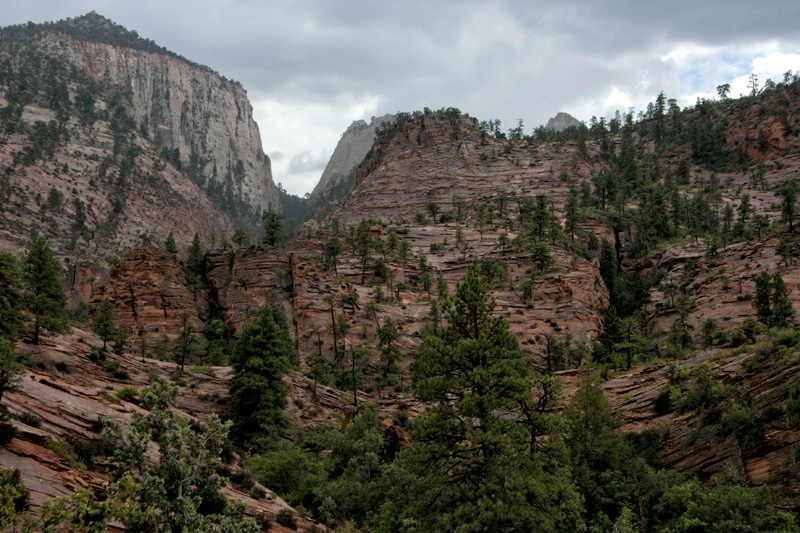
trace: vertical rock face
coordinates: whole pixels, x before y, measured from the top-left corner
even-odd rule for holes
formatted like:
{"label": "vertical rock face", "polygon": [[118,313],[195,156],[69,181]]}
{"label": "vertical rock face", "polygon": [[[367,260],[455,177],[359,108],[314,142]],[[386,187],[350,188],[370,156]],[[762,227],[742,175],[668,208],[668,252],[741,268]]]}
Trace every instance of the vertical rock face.
{"label": "vertical rock face", "polygon": [[[87,40],[60,33],[41,34],[39,44],[47,51],[79,67],[96,82],[116,85],[130,104],[130,113],[140,130],[163,146],[179,152],[181,163],[205,189],[243,203],[255,209],[280,210],[278,191],[272,179],[270,159],[263,152],[259,130],[253,118],[252,108],[245,90],[240,84],[225,79],[209,70],[172,55],[128,48]],[[98,15],[86,15],[98,24],[114,24]]]}
{"label": "vertical rock face", "polygon": [[149,342],[174,338],[181,330],[181,315],[186,313],[195,331],[202,331],[204,322],[208,319],[209,312],[207,291],[199,287],[192,288],[187,281],[186,273],[177,261],[157,248],[151,246],[138,249],[131,254],[123,264],[112,273],[111,281],[93,290],[91,302],[93,306],[107,299],[112,303],[112,313],[116,326],[133,336],[147,335]]}
{"label": "vertical rock face", "polygon": [[373,146],[376,130],[383,123],[394,120],[394,115],[388,114],[374,119],[368,124],[363,120],[354,121],[342,135],[319,181],[311,195],[312,199],[324,194],[341,180],[349,175],[361,162]]}

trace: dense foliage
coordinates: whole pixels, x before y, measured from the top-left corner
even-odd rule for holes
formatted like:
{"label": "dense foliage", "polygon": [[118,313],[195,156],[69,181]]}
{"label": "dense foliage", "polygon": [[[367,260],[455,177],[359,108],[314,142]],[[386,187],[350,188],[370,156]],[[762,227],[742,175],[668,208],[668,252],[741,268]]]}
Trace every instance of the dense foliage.
{"label": "dense foliage", "polygon": [[[454,195],[447,206],[430,201],[415,216],[416,224],[454,227],[455,243],[428,242],[432,254],[449,245],[465,263],[477,252],[464,235],[473,232],[473,243],[494,234],[491,253],[473,262],[451,295],[440,261],[433,263],[416,242],[413,249],[406,219],[389,223],[365,219],[345,229],[332,219],[318,246],[318,266],[340,280],[326,284],[313,274],[330,321],[316,330],[319,352],[305,358],[316,401],[318,382],[352,392],[353,409],[339,428],[324,427],[305,433],[288,427],[285,376],[297,362],[286,319],[278,306],[268,305],[235,338],[220,309],[211,309],[202,328],[185,312],[174,339],[157,355],[172,356],[182,372],[188,362],[232,364],[225,422],[213,415],[202,426],[174,412],[175,390],[161,379],[139,393],[140,408],[128,432],[102,420],[103,453],[112,481],[100,499],[83,490],[45,505],[37,526],[101,531],[111,519],[132,531],[249,531],[256,527],[223,497],[220,457],[228,431],[255,477],[316,521],[348,531],[793,531],[797,525],[772,486],[750,488],[732,468],[710,481],[659,469],[656,452],[666,437],[654,429],[626,436],[600,385],[607,373],[647,362],[682,358],[698,347],[753,351],[742,364],[743,372],[775,365],[797,365],[799,341],[789,291],[779,271],[756,274],[752,302],[754,315],[733,331],[711,318],[698,325],[686,288],[699,262],[712,263],[729,244],[770,236],[780,239],[778,269],[793,267],[798,243],[795,233],[797,182],[790,176],[769,191],[776,199],[774,221],[756,210],[755,193],[768,192],[764,164],[750,154],[768,148],[761,129],[751,149],[731,146],[725,139],[753,108],[792,131],[783,107],[800,89],[796,74],[783,81],[741,100],[701,101],[684,111],[662,93],[646,111],[598,119],[556,132],[539,127],[527,136],[521,123],[503,133],[499,121],[477,122],[455,108],[400,114],[377,132],[377,142],[358,169],[321,200],[341,199],[356,180],[378,167],[389,145],[398,139],[421,145],[431,140],[426,126],[436,126],[456,141],[475,134],[483,162],[521,149],[532,155],[544,143],[573,146],[592,173],[585,179],[561,172],[565,201],[540,193],[498,191],[483,202]],[[111,227],[121,218],[126,193],[142,178],[137,128],[126,110],[126,92],[102,88],[31,45],[40,31],[53,28],[71,35],[164,54],[165,50],[109,22],[97,30],[91,15],[50,25],[6,28],[0,37],[31,46],[18,56],[0,54],[0,82],[8,104],[0,110],[0,134],[25,134],[27,146],[15,155],[14,166],[49,160],[70,138],[69,118],[89,127],[97,120],[107,120],[114,147],[92,179],[113,184]],[[669,384],[654,401],[656,412],[698,416],[694,436],[709,432],[744,455],[762,444],[768,420],[800,424],[800,380],[793,381],[783,410],[766,411],[749,392],[717,375],[710,364],[668,367]],[[0,253],[0,397],[18,385],[24,362],[13,344],[31,322],[34,343],[42,326],[54,334],[64,327],[62,273],[45,240],[37,239],[21,269],[13,257]],[[537,289],[577,257],[596,264],[610,303],[596,344],[576,340],[555,318],[529,342],[543,348],[545,361],[536,368],[510,327],[496,307],[492,291],[504,291],[520,308],[538,305]],[[234,183],[243,176],[244,166],[231,167],[221,183],[202,175],[203,162],[165,147],[161,155],[242,222],[232,237],[238,248],[253,243],[247,228],[265,245],[281,246],[285,232],[301,224],[306,204],[279,188],[283,212],[250,213],[236,196]],[[385,428],[385,406],[366,405],[358,390],[403,392],[410,372],[414,397],[425,410],[410,421],[406,404],[397,405],[393,428]],[[15,524],[28,501],[17,472],[0,470],[0,528]],[[701,251],[683,264],[682,279],[669,278],[644,260],[679,238]],[[418,333],[379,309],[387,301],[406,309],[403,291],[411,291],[430,307],[427,326]],[[197,299],[204,295],[206,251],[197,234],[185,252],[186,281]],[[94,309],[91,328],[105,344],[111,339],[125,353],[125,335],[115,327],[108,301]],[[65,203],[74,213],[69,227],[75,248],[92,233],[91,209],[77,195]],[[24,124],[21,112],[32,102],[54,111],[53,121]],[[562,399],[558,371],[577,368],[575,391],[568,403]],[[53,188],[40,205],[44,214],[65,206],[63,193]],[[748,173],[750,187],[731,187],[720,172]],[[672,315],[672,326],[657,332],[649,322],[658,313]],[[332,359],[322,350],[321,329],[333,336]],[[349,287],[358,282],[371,288],[373,298],[362,307],[364,292]],[[171,232],[164,245],[174,259],[180,254]],[[410,371],[402,365],[408,345],[415,346]],[[370,323],[350,332],[361,309]],[[162,460],[152,461],[145,451],[157,447]],[[248,491],[257,498],[261,489],[251,481]],[[783,466],[792,472],[798,451]],[[656,312],[649,296],[661,292]],[[9,197],[0,180],[0,202]]]}
{"label": "dense foliage", "polygon": [[281,435],[289,425],[282,411],[286,406],[286,390],[282,380],[283,375],[289,371],[294,360],[294,352],[285,317],[280,309],[268,304],[261,311],[258,317],[245,326],[236,341],[231,358],[234,376],[229,385],[230,399],[229,415],[233,423],[232,436],[236,441],[248,447],[264,448],[270,440]]}

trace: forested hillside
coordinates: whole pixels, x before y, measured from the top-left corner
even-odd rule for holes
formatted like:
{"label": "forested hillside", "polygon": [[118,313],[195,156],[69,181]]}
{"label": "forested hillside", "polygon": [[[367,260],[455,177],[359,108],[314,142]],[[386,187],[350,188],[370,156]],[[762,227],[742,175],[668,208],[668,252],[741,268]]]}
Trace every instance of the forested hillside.
{"label": "forested hillside", "polygon": [[[196,174],[201,162],[155,133],[154,124],[126,112],[126,103],[148,100],[98,84],[90,73],[27,47],[53,28],[80,40],[94,38],[75,21],[64,26],[3,29],[0,39],[20,44],[0,49],[0,108],[4,254],[0,252],[0,405],[2,416],[0,527],[199,531],[671,531],[797,531],[800,422],[800,360],[797,192],[800,161],[800,80],[794,73],[733,100],[721,85],[719,97],[682,109],[662,92],[648,108],[555,131],[474,119],[455,107],[398,114],[378,128],[371,150],[325,206],[287,238],[284,227],[300,222],[304,201],[253,208],[238,170],[269,162],[259,156],[228,167],[237,194],[214,196],[217,185]],[[107,277],[84,278],[83,307],[66,303],[81,265],[113,253]],[[111,27],[100,42],[167,57],[167,72],[178,57]],[[222,198],[232,198],[258,227],[233,226]],[[136,206],[158,204],[157,214]]]}

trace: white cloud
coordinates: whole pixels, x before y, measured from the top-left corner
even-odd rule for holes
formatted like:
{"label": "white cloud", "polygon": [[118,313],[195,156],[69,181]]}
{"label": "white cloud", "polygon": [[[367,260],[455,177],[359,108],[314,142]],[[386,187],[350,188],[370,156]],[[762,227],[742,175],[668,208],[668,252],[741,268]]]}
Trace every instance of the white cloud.
{"label": "white cloud", "polygon": [[763,83],[768,77],[779,82],[786,70],[800,70],[800,1],[762,0],[756,7],[751,0],[673,0],[668,4],[630,0],[454,0],[386,2],[359,0],[269,0],[140,0],[131,3],[112,0],[3,0],[0,25],[49,20],[84,14],[92,9],[180,54],[242,83],[251,97],[266,152],[272,158],[274,179],[296,195],[312,190],[340,136],[352,121],[392,112],[455,106],[479,119],[501,119],[506,128],[523,119],[528,131],[564,110],[587,122],[592,115],[611,117],[615,111],[642,110],[662,91],[682,106],[693,105],[698,97],[716,98],[716,85],[731,83],[733,96],[746,92],[746,77],[753,71]]}
{"label": "white cloud", "polygon": [[341,135],[353,120],[363,119],[368,120],[377,113],[379,98],[372,96],[351,96],[340,102],[325,102],[279,101],[269,97],[255,97],[253,103],[255,118],[259,126],[265,152],[271,156],[273,178],[276,184],[280,183],[289,193],[301,196],[311,191],[318,181],[327,162]]}

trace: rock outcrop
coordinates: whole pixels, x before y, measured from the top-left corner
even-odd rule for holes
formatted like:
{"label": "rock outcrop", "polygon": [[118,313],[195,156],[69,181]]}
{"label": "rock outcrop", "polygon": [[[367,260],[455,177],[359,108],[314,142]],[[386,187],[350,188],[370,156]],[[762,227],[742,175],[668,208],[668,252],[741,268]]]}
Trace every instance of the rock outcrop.
{"label": "rock outcrop", "polygon": [[580,125],[580,121],[565,112],[560,112],[548,120],[546,127],[550,130],[557,132],[563,131],[570,127],[576,127]]}
{"label": "rock outcrop", "polygon": [[[357,223],[362,218],[396,222],[413,220],[418,212],[425,215],[429,204],[437,204],[440,213],[460,214],[475,213],[479,205],[488,205],[503,196],[511,203],[516,196],[532,197],[542,193],[557,207],[564,206],[570,186],[567,177],[580,183],[599,171],[604,166],[580,154],[576,142],[567,142],[561,145],[530,145],[495,139],[481,133],[477,120],[465,116],[452,121],[433,114],[411,119],[382,136],[357,171],[355,184],[349,196],[328,217],[345,224]],[[594,146],[589,151],[594,154],[598,147]]]}
{"label": "rock outcrop", "polygon": [[182,329],[182,314],[186,314],[194,331],[202,331],[209,316],[208,290],[199,282],[191,283],[183,266],[175,259],[156,247],[146,247],[135,250],[112,274],[109,281],[96,287],[92,294],[90,305],[94,307],[104,300],[111,301],[115,325],[134,337],[143,338],[151,346],[156,342],[174,339]]}
{"label": "rock outcrop", "polygon": [[[122,401],[116,394],[122,387],[140,388],[150,384],[155,376],[174,379],[175,364],[156,360],[107,354],[105,363],[92,361],[91,354],[101,351],[102,343],[92,335],[77,329],[68,335],[44,339],[40,345],[19,344],[18,350],[29,355],[37,364],[22,377],[19,391],[3,395],[2,404],[14,417],[15,436],[0,448],[0,464],[5,468],[18,468],[29,494],[32,511],[36,512],[45,501],[57,496],[69,496],[76,488],[84,488],[99,496],[110,480],[104,458],[92,457],[88,450],[96,450],[101,437],[98,419],[107,417],[119,423],[124,430],[129,430],[133,412],[145,412],[137,406],[137,396]],[[180,377],[177,409],[179,413],[202,422],[212,413],[223,411],[219,400],[226,394],[230,368],[207,367],[200,373],[188,369]],[[230,482],[222,491],[230,500],[244,502],[247,516],[273,521],[270,531],[327,531],[323,526],[314,526],[279,497],[267,489],[263,497],[255,496]],[[315,405],[317,424],[337,422],[341,419],[335,414],[344,402],[342,393],[332,394],[319,387],[316,405],[296,389],[310,390],[302,379],[289,392],[306,398],[309,406]],[[295,517],[299,528],[291,529],[275,522],[279,511],[291,512]],[[223,467],[237,475],[243,469],[239,460]],[[110,531],[121,531],[119,524],[109,524]],[[290,416],[302,416],[295,404]],[[101,459],[100,465],[91,465],[89,459]],[[108,363],[113,363],[115,371],[110,373]]]}
{"label": "rock outcrop", "polygon": [[[213,72],[173,55],[113,45],[63,33],[43,32],[36,41],[40,49],[78,67],[97,83],[117,86],[129,105],[129,111],[138,128],[168,150],[177,150],[183,167],[196,175],[196,180],[202,183],[213,182],[221,189],[255,209],[280,211],[278,191],[272,179],[270,161],[263,151],[260,135],[246,91],[239,83],[225,79]],[[88,24],[102,30],[106,28],[119,29],[114,23],[93,12],[73,20],[73,24]]]}
{"label": "rock outcrop", "polygon": [[373,117],[369,124],[363,120],[354,121],[342,135],[318,183],[311,194],[312,201],[332,188],[340,181],[350,175],[362,161],[374,144],[376,130],[383,124],[394,120],[394,115],[387,114],[381,117]]}

